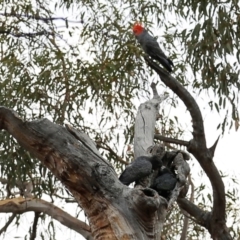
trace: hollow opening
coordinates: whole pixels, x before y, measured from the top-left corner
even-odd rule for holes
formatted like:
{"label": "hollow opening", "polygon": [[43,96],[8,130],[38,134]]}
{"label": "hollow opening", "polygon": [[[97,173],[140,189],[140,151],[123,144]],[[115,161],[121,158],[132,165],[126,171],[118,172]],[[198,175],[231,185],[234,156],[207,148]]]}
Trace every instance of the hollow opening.
{"label": "hollow opening", "polygon": [[155,191],[152,190],[148,188],[142,190],[146,196],[153,197],[155,195]]}

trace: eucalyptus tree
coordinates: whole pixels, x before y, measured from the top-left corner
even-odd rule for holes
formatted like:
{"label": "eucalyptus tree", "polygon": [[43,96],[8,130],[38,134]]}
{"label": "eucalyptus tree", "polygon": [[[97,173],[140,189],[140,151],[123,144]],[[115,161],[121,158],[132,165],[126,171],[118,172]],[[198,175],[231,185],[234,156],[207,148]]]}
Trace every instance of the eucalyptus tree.
{"label": "eucalyptus tree", "polygon": [[[189,92],[200,94],[209,93],[205,96],[210,109],[216,109],[224,118],[215,126],[224,132],[233,126],[237,131],[239,124],[238,102],[240,53],[239,46],[239,7],[237,1],[214,2],[200,1],[105,1],[37,1],[2,1],[1,24],[0,28],[1,54],[0,100],[2,106],[0,112],[0,127],[9,133],[2,131],[0,135],[1,143],[1,212],[10,213],[0,232],[7,234],[9,225],[19,226],[21,219],[20,215],[28,211],[34,211],[33,223],[26,234],[32,239],[39,235],[43,238],[55,236],[56,231],[54,219],[88,239],[115,239],[156,239],[162,234],[173,238],[182,234],[182,239],[188,235],[189,239],[205,235],[207,230],[214,239],[231,239],[230,232],[234,237],[240,230],[232,226],[227,230],[225,189],[221,177],[213,161],[214,152],[217,142],[211,148],[207,148],[202,116],[199,107]],[[180,154],[180,159],[186,159],[187,151],[195,157],[192,161],[198,161],[212,184],[211,204],[194,204],[189,192],[187,197],[178,194],[185,183],[185,174],[183,185],[179,185],[178,192],[167,202],[149,187],[149,183],[132,188],[125,187],[118,180],[117,176],[137,155],[150,155],[149,148],[160,143],[165,146],[165,152],[171,152],[171,147],[180,145],[186,148]],[[152,34],[161,38],[157,39],[173,61],[174,68],[171,76],[143,54],[130,29],[135,21],[142,22]],[[178,107],[181,99],[191,116],[193,139],[184,139],[184,131],[177,117],[169,118],[165,109],[168,105],[173,109]],[[58,204],[74,206],[73,216],[57,207]],[[140,121],[143,106],[150,109],[144,118],[149,125]],[[89,225],[77,218],[82,209],[87,216]],[[188,223],[179,212],[174,201],[183,213],[194,222]],[[175,93],[174,97],[163,101],[166,97],[162,92]],[[40,218],[43,222],[41,227],[48,230],[42,233],[38,228]],[[160,82],[157,86],[149,84],[154,80]],[[174,229],[168,222],[176,222]],[[235,215],[231,216],[233,223],[237,219]],[[182,172],[178,169],[178,179]],[[47,214],[52,218],[44,218]],[[146,130],[143,135],[141,129]]]}

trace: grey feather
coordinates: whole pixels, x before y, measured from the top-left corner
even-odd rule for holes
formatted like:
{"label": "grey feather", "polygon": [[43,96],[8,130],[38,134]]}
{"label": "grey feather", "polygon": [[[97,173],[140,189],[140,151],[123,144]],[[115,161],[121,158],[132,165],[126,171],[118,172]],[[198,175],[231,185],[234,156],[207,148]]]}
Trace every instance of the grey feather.
{"label": "grey feather", "polygon": [[167,57],[160,47],[158,43],[154,37],[150,35],[146,29],[144,29],[142,33],[138,35],[136,35],[136,38],[137,40],[140,44],[145,53],[149,55],[151,57],[156,60],[161,64],[170,72],[172,71],[173,62],[168,58]]}
{"label": "grey feather", "polygon": [[153,170],[160,168],[162,165],[161,157],[156,155],[156,156],[149,157],[147,156],[141,156],[135,159],[132,163],[128,165],[119,178],[119,179],[124,185],[128,185],[133,182],[139,181],[142,178],[149,176]]}

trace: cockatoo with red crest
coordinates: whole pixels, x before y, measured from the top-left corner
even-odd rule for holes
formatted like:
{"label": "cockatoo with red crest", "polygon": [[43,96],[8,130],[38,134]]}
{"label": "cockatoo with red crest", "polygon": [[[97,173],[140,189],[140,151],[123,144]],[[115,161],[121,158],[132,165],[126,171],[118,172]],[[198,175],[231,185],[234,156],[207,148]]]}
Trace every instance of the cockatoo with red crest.
{"label": "cockatoo with red crest", "polygon": [[140,23],[136,22],[133,26],[132,30],[137,40],[140,44],[145,53],[149,55],[151,57],[156,60],[164,67],[170,72],[172,72],[172,70],[173,62],[168,58],[167,57],[161,49],[158,43],[155,38],[148,33],[148,32]]}

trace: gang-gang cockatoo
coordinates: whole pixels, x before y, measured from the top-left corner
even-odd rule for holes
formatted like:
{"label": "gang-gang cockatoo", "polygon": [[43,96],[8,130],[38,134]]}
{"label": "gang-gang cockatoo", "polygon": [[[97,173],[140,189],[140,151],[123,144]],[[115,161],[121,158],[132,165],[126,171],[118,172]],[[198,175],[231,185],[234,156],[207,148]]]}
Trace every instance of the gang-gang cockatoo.
{"label": "gang-gang cockatoo", "polygon": [[151,57],[156,60],[170,72],[172,72],[172,70],[173,62],[168,58],[167,57],[161,49],[158,43],[154,37],[150,35],[146,29],[138,22],[136,22],[133,26],[132,30],[137,40],[140,44],[145,53],[149,55]]}

